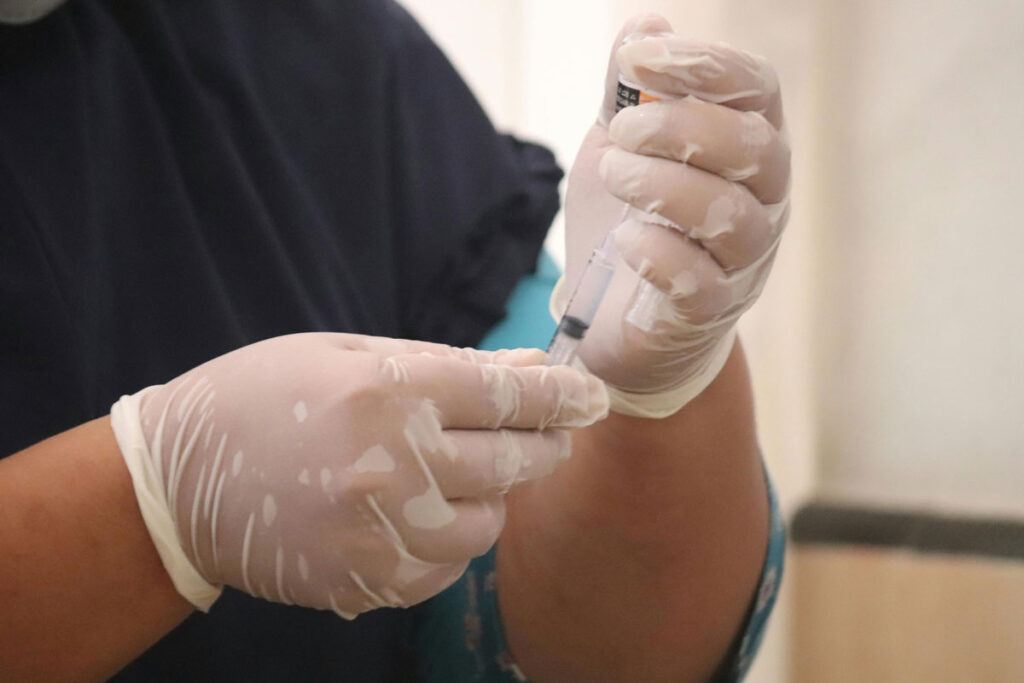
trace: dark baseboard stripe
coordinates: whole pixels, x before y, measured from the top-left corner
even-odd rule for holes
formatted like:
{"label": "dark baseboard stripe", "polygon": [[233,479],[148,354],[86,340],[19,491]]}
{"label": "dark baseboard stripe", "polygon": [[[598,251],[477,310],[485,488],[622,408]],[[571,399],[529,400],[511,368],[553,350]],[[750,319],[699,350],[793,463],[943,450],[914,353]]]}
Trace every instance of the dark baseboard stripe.
{"label": "dark baseboard stripe", "polygon": [[814,545],[853,545],[903,549],[926,553],[935,553],[1024,560],[1024,520],[948,516],[919,512],[848,506],[817,502],[805,505],[795,515],[790,524],[790,537],[795,544]]}

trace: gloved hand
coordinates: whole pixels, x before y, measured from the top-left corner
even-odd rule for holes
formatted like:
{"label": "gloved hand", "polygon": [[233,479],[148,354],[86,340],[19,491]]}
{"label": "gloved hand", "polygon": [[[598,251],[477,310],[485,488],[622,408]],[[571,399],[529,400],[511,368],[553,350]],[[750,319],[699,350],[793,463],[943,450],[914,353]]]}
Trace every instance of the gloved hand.
{"label": "gloved hand", "polygon": [[503,494],[516,483],[548,474],[570,451],[567,427],[584,426],[607,414],[607,397],[601,381],[568,368],[546,368],[543,353],[535,350],[484,352],[425,343],[343,334],[314,333],[272,338],[218,357],[167,383],[122,398],[111,410],[112,425],[130,471],[146,525],[179,592],[205,611],[226,584],[272,601],[329,609],[349,618],[379,606],[408,606],[438,593],[461,576],[470,558],[484,553],[496,541],[505,520]]}
{"label": "gloved hand", "polygon": [[[610,61],[600,115],[582,143],[570,175],[566,203],[567,260],[565,277],[552,298],[552,313],[560,318],[593,250],[623,217],[624,201],[632,207],[614,236],[622,258],[599,312],[578,350],[581,362],[609,384],[613,411],[645,417],[664,417],[677,411],[713,381],[731,351],[737,318],[753,304],[763,288],[788,215],[789,151],[777,78],[768,62],[720,43],[708,44],[673,35],[667,21],[650,14],[628,22],[617,38]],[[663,96],[664,100],[615,111],[618,74]]]}

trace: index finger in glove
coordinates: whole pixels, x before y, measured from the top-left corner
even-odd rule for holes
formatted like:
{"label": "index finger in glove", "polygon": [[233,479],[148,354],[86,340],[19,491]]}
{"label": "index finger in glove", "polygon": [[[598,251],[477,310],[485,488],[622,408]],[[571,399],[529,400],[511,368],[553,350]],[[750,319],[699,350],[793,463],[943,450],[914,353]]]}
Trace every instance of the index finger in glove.
{"label": "index finger in glove", "polygon": [[626,77],[660,93],[682,97],[690,95],[707,102],[725,105],[735,109],[760,113],[777,129],[782,129],[783,115],[778,77],[773,67],[763,58],[737,49],[723,43],[710,43],[689,39],[674,35],[653,35],[625,42],[617,51],[618,66]]}
{"label": "index finger in glove", "polygon": [[416,340],[369,336],[349,333],[336,333],[329,336],[336,347],[346,350],[367,351],[383,358],[401,355],[422,353],[436,356],[456,358],[466,362],[478,364],[528,365],[538,365],[544,363],[544,354],[540,349],[525,348],[490,351],[464,347],[456,347],[438,343]]}
{"label": "index finger in glove", "polygon": [[599,379],[564,366],[547,367],[542,365],[520,366],[470,363],[454,357],[440,357],[427,354],[414,354],[388,358],[381,371],[390,374],[396,391],[407,396],[429,399],[438,412],[438,417],[443,429],[496,429],[502,427],[525,429],[543,429],[549,427],[575,427],[588,425],[604,417],[608,409],[608,398],[604,385]]}

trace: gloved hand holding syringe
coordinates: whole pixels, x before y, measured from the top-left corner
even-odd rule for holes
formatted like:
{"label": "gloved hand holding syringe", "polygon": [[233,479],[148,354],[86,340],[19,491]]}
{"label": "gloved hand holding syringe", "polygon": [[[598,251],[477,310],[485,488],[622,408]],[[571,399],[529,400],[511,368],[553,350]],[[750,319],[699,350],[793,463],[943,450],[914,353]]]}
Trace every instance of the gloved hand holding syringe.
{"label": "gloved hand holding syringe", "polygon": [[788,216],[790,155],[776,73],[765,59],[721,43],[711,43],[674,34],[665,19],[651,15],[632,20],[617,37],[609,62],[604,93],[597,119],[583,140],[570,173],[565,203],[566,241],[565,275],[551,296],[551,312],[561,322],[549,350],[549,364],[579,364],[606,382],[615,412],[649,419],[670,416],[708,387],[731,356],[738,318],[758,299],[769,272]]}
{"label": "gloved hand holding syringe", "polygon": [[[547,365],[572,365],[577,348],[591,325],[611,281],[619,255],[616,245],[613,227],[607,234],[604,240],[592,253],[581,278],[558,325],[547,350]],[[615,106],[616,113],[626,107],[668,99],[672,97],[642,87],[620,75],[617,87]],[[616,225],[623,223],[632,208],[625,203]]]}

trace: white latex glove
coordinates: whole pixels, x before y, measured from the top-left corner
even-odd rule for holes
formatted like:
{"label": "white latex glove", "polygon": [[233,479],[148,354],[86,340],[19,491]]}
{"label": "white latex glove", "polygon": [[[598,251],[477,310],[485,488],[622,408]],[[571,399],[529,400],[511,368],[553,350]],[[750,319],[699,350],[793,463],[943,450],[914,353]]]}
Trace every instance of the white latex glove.
{"label": "white latex glove", "polygon": [[[552,313],[560,318],[592,251],[621,219],[625,201],[633,207],[615,235],[622,258],[599,312],[578,350],[581,362],[609,384],[613,411],[645,417],[664,417],[677,411],[711,383],[730,353],[737,319],[758,297],[766,280],[788,215],[789,153],[777,78],[771,66],[763,59],[719,43],[709,44],[675,36],[666,20],[652,14],[629,21],[617,38],[610,62],[599,117],[584,140],[571,172],[566,199],[567,264],[565,277],[552,298]],[[616,86],[620,72],[631,81],[666,96],[665,100],[627,108],[615,115]]]}
{"label": "white latex glove", "polygon": [[272,601],[328,609],[348,618],[379,606],[408,606],[438,593],[461,576],[470,558],[484,553],[495,542],[505,521],[503,494],[516,483],[548,474],[570,451],[567,428],[591,423],[607,414],[607,396],[601,381],[571,369],[543,367],[544,353],[534,350],[483,352],[434,344],[342,334],[313,333],[269,339],[221,356],[169,382],[123,398],[112,407],[112,425],[130,471],[146,525],[178,590],[202,610],[209,607],[226,584]]}

